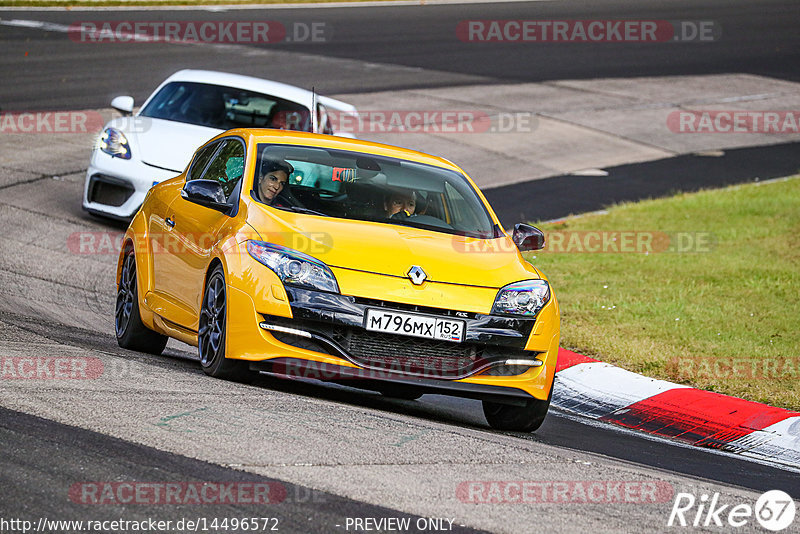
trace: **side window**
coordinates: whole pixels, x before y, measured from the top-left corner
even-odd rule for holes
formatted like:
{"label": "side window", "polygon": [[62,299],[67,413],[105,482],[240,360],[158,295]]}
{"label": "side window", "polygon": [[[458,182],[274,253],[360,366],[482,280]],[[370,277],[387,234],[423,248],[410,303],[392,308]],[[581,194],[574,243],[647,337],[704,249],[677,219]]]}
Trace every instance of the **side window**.
{"label": "side window", "polygon": [[243,175],[244,163],[244,145],[240,140],[234,139],[223,140],[221,147],[202,176],[203,179],[216,181],[221,184],[227,200],[229,200],[233,192]]}
{"label": "side window", "polygon": [[187,181],[198,179],[201,175],[206,166],[220,144],[216,142],[205,147],[196,153],[191,164],[189,172],[187,175]]}

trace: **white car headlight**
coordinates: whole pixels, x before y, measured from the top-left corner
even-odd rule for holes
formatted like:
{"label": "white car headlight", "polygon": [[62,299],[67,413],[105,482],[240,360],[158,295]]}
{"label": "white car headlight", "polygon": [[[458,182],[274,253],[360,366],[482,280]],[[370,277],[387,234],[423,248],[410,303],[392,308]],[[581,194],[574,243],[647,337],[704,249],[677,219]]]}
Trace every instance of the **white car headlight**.
{"label": "white car headlight", "polygon": [[247,240],[247,252],[255,259],[275,272],[285,284],[319,290],[338,293],[339,291],[338,284],[331,270],[322,262],[301,252],[274,244],[253,240]]}
{"label": "white car headlight", "polygon": [[510,284],[500,289],[495,299],[492,312],[494,314],[512,315],[535,316],[544,306],[550,300],[550,291],[549,284],[543,280],[528,280]]}
{"label": "white car headlight", "polygon": [[126,136],[119,130],[115,128],[106,128],[102,133],[98,141],[98,148],[102,151],[112,156],[127,160],[131,158],[131,150]]}

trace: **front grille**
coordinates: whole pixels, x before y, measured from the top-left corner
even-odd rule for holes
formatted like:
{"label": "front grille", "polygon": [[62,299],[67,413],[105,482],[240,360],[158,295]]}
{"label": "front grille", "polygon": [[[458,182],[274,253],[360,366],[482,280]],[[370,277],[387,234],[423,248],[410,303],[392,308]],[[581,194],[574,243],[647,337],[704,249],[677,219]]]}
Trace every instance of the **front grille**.
{"label": "front grille", "polygon": [[128,182],[118,179],[97,174],[91,176],[88,192],[88,201],[115,207],[122,206],[130,197],[134,192],[133,186]]}
{"label": "front grille", "polygon": [[489,365],[510,359],[535,357],[538,353],[504,347],[469,343],[457,343],[367,331],[362,328],[342,326],[310,321],[301,321],[275,317],[266,317],[267,323],[304,330],[317,336],[322,340],[314,340],[283,332],[271,331],[272,335],[281,342],[304,349],[336,355],[346,354],[348,359],[360,366],[407,375],[435,378],[457,378],[470,375],[484,369]]}
{"label": "front grille", "polygon": [[480,359],[477,346],[397,335],[379,333],[350,328],[342,337],[346,338],[345,350],[350,354],[357,364],[379,369],[411,374],[440,377],[453,377],[468,374]]}

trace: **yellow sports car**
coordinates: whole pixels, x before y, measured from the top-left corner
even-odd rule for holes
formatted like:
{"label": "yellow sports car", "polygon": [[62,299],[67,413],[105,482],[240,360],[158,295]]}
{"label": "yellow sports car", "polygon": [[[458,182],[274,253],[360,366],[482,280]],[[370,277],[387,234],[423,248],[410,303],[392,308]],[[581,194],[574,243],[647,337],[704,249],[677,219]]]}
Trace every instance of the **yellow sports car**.
{"label": "yellow sports car", "polygon": [[116,336],[121,347],[161,354],[169,336],[198,347],[202,369],[210,376],[240,380],[257,371],[338,382],[412,400],[428,392],[480,399],[491,428],[531,432],[540,426],[548,410],[556,366],[560,329],[558,304],[546,277],[523,259],[519,252],[543,248],[544,236],[537,228],[519,223],[509,236],[479,190],[461,169],[445,159],[397,147],[323,135],[264,129],[234,129],[219,135],[198,149],[184,174],[153,186],[125,234],[117,271]]}

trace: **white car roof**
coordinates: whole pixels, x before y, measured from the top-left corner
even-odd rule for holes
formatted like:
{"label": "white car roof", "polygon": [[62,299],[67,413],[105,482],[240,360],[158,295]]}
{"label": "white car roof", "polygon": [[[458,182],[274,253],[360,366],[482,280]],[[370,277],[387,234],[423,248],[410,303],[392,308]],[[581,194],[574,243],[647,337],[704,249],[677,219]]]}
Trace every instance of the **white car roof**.
{"label": "white car roof", "polygon": [[[156,89],[148,100],[160,90],[165,84],[176,81],[194,82],[239,88],[255,92],[277,96],[304,105],[310,109],[312,101],[313,92],[291,85],[249,76],[206,70],[185,69],[175,73],[168,78]],[[355,106],[327,97],[317,95],[317,101],[327,107],[344,112],[355,112]]]}

